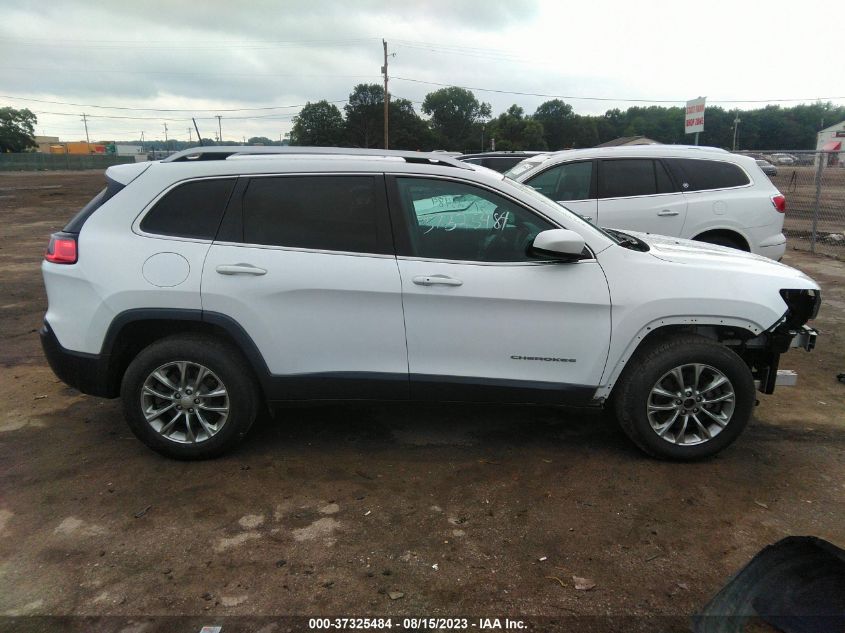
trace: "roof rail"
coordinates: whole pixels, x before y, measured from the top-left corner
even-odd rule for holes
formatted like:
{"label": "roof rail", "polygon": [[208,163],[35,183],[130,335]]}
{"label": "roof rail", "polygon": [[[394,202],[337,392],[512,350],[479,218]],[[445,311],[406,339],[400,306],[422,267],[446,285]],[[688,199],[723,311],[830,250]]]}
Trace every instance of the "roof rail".
{"label": "roof rail", "polygon": [[410,163],[439,164],[463,169],[474,170],[472,166],[444,153],[422,152],[399,150],[388,150],[355,148],[291,146],[270,147],[262,146],[208,146],[188,149],[176,153],[162,160],[162,162],[179,162],[217,160],[225,160],[232,156],[273,155],[283,156],[322,155],[334,155],[372,157],[394,157],[401,158]]}

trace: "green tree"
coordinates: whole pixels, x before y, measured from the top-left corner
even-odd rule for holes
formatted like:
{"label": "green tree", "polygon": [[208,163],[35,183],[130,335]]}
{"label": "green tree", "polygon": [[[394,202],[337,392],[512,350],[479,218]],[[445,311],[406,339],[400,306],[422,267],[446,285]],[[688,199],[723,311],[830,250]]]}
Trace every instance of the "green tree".
{"label": "green tree", "polygon": [[339,146],[343,145],[345,134],[344,120],[340,111],[334,104],[330,104],[325,99],[315,103],[307,103],[293,120],[293,127],[291,133],[291,145],[308,146]]}
{"label": "green tree", "polygon": [[34,138],[34,126],[37,122],[37,116],[26,108],[18,110],[10,107],[2,107],[0,111],[0,152],[21,152],[36,146]]}
{"label": "green tree", "polygon": [[[399,98],[391,98],[389,105],[389,132],[390,148],[398,149],[417,150],[429,151],[436,148],[435,136],[425,121],[421,119],[415,110],[411,101]],[[383,137],[383,129],[380,136]]]}
{"label": "green tree", "polygon": [[515,104],[493,121],[490,126],[490,136],[496,139],[497,149],[506,150],[542,150],[547,148],[544,138],[544,132],[542,124],[535,120],[524,116],[524,110],[519,106]]}
{"label": "green tree", "polygon": [[252,137],[247,140],[247,145],[257,145],[270,146],[277,145],[279,141],[274,141],[267,137],[261,136]]}
{"label": "green tree", "polygon": [[480,126],[491,117],[491,108],[489,104],[479,102],[471,91],[456,87],[446,87],[430,93],[426,96],[422,105],[422,111],[431,117],[431,125],[440,149],[461,150],[471,147],[477,147],[477,139],[480,135]]}
{"label": "green tree", "polygon": [[384,88],[376,84],[358,84],[353,90],[345,107],[347,138],[351,146],[367,148],[384,146],[384,134],[383,130],[384,112]]}
{"label": "green tree", "polygon": [[559,99],[555,99],[542,103],[535,112],[532,118],[543,126],[545,144],[549,150],[559,150],[573,147],[580,117],[574,113],[572,106]]}

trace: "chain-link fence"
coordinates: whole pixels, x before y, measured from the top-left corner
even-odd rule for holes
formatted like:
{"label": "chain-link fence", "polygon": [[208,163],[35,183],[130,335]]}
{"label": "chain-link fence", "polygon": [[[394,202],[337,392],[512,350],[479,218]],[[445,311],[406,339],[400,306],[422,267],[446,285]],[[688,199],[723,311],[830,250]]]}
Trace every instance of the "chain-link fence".
{"label": "chain-link fence", "polygon": [[786,196],[787,204],[784,227],[784,233],[788,238],[787,247],[845,257],[845,152],[785,151],[750,151],[741,153],[766,163],[759,163],[776,187]]}

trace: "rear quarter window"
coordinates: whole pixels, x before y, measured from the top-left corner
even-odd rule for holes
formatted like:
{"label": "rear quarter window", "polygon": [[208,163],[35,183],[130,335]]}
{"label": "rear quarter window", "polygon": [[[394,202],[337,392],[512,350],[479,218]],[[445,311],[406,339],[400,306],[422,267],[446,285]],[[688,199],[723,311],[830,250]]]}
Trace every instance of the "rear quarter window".
{"label": "rear quarter window", "polygon": [[215,236],[236,180],[234,177],[222,179],[209,179],[187,182],[179,185],[167,192],[144,217],[139,228],[147,233],[180,237],[212,240]]}
{"label": "rear quarter window", "polygon": [[745,172],[738,166],[730,162],[698,159],[666,159],[665,161],[673,172],[674,176],[681,186],[681,190],[686,192],[729,188],[744,186],[750,184],[750,180]]}

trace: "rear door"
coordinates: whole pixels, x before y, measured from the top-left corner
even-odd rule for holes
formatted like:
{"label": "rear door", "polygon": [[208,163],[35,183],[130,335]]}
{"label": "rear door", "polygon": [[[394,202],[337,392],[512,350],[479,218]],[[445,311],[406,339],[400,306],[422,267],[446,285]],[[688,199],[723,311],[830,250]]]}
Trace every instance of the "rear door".
{"label": "rear door", "polygon": [[598,206],[596,196],[596,160],[585,160],[562,163],[549,168],[524,182],[547,197],[577,214],[586,220],[595,223],[598,216]]}
{"label": "rear door", "polygon": [[686,216],[687,204],[684,194],[679,191],[662,161],[648,158],[626,158],[622,159],[603,159],[599,161],[598,196],[598,224],[603,227],[652,233],[680,237]]}
{"label": "rear door", "polygon": [[299,175],[240,178],[216,241],[211,246],[203,269],[202,298],[204,312],[221,314],[236,321],[256,344],[268,367],[272,393],[267,394],[269,400],[325,398],[373,398],[406,399],[408,392],[407,363],[400,279],[390,231],[383,176],[370,174]]}

